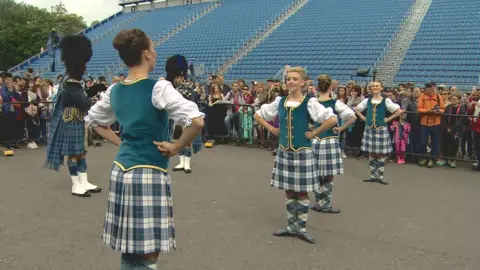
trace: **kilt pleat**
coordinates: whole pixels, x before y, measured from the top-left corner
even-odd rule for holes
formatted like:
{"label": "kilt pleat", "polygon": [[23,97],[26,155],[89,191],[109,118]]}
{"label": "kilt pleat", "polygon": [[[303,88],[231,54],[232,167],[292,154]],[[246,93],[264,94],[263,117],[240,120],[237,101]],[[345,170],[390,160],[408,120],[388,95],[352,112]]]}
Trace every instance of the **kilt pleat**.
{"label": "kilt pleat", "polygon": [[104,230],[102,237],[105,245],[123,253],[142,254],[146,254],[156,252],[169,252],[172,248],[176,248],[173,209],[171,190],[171,181],[169,175],[161,171],[148,168],[137,168],[124,172],[117,164],[112,167],[107,206],[105,215]]}
{"label": "kilt pleat", "polygon": [[86,149],[85,148],[85,126],[84,122],[74,121],[64,122],[62,131],[64,136],[57,136],[62,141],[59,143],[61,150],[60,148],[60,153],[67,156],[74,155],[79,155],[85,153]]}
{"label": "kilt pleat", "polygon": [[318,190],[319,186],[317,179],[318,175],[316,162],[313,151],[312,149],[303,149],[297,152],[289,150],[285,150],[281,147],[279,147],[276,156],[272,175],[271,186],[287,191],[302,192],[311,192],[315,190]]}
{"label": "kilt pleat", "polygon": [[377,154],[388,154],[392,152],[392,147],[390,135],[386,127],[382,128],[376,129],[365,127],[362,142],[361,150],[368,153]]}
{"label": "kilt pleat", "polygon": [[319,176],[329,176],[340,175],[344,173],[343,167],[343,163],[342,154],[341,150],[339,146],[339,142],[338,138],[332,138],[334,137],[320,140],[316,139],[317,138],[313,139],[312,144],[313,149],[315,158],[317,163],[317,168]]}

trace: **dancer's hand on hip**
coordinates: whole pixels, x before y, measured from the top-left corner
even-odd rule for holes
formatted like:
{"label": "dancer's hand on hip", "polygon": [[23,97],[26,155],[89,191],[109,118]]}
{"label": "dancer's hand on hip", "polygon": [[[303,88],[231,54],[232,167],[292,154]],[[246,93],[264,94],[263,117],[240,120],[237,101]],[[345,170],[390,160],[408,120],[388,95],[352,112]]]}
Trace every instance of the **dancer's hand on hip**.
{"label": "dancer's hand on hip", "polygon": [[314,133],[312,131],[308,131],[305,133],[305,137],[308,139],[312,139],[314,137]]}
{"label": "dancer's hand on hip", "polygon": [[165,156],[167,156],[171,157],[176,155],[179,153],[180,149],[179,149],[177,144],[163,141],[165,142],[158,142],[154,141],[154,143],[157,147],[160,152]]}
{"label": "dancer's hand on hip", "polygon": [[268,131],[274,135],[278,137],[280,132],[279,129],[280,128],[276,128],[272,126],[268,128]]}

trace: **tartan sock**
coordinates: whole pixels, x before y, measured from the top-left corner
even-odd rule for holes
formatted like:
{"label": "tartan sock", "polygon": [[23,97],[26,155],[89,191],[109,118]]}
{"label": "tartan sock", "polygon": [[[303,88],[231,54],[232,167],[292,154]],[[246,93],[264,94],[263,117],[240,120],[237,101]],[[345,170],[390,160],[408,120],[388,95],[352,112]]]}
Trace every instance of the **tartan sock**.
{"label": "tartan sock", "polygon": [[191,157],[192,156],[191,147],[189,146],[187,147],[186,147],[182,150],[181,154],[187,157]]}
{"label": "tartan sock", "polygon": [[385,162],[386,158],[381,158],[377,159],[377,165],[378,179],[383,179],[385,167]]}
{"label": "tartan sock", "polygon": [[295,232],[297,231],[297,227],[296,222],[297,224],[296,215],[296,199],[292,198],[290,199],[286,197],[285,200],[287,215],[287,223],[288,221],[287,230],[290,232]]}
{"label": "tartan sock", "polygon": [[310,202],[308,198],[306,198],[302,200],[297,200],[297,211],[296,211],[298,223],[298,232],[305,232],[306,230],[306,225],[308,217],[309,206]]}
{"label": "tartan sock", "polygon": [[331,203],[333,184],[333,177],[330,176],[331,179],[328,179],[324,185],[324,191],[323,189],[324,197],[324,201],[323,208],[329,208],[331,207]]}
{"label": "tartan sock", "polygon": [[314,192],[316,203],[317,205],[322,206],[324,203],[323,199],[324,201],[323,187],[324,189],[323,182],[324,182],[323,177],[319,177],[319,181],[320,185],[319,190],[314,190]]}
{"label": "tartan sock", "polygon": [[87,172],[87,166],[86,159],[83,158],[78,161],[78,172],[85,173],[83,172]]}
{"label": "tartan sock", "polygon": [[369,159],[370,175],[370,177],[368,178],[375,180],[377,179],[377,169],[376,167],[377,163],[376,159],[370,156]]}
{"label": "tartan sock", "polygon": [[68,166],[69,172],[71,176],[78,176],[78,165],[76,161],[74,161],[68,160]]}
{"label": "tartan sock", "polygon": [[120,270],[155,270],[157,269],[156,260],[148,259],[145,260],[138,257],[137,255],[133,254],[128,254],[122,253],[121,260],[121,266]]}

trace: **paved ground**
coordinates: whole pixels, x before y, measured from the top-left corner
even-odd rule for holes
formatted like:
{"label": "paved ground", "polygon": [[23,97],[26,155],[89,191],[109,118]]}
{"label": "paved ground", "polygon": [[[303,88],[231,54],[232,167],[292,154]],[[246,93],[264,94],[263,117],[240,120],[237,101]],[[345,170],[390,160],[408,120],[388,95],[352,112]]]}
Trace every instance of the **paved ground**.
{"label": "paved ground", "polygon": [[[194,159],[193,174],[173,173],[173,188],[178,250],[161,256],[158,269],[218,270],[349,269],[480,269],[480,211],[478,207],[480,184],[479,174],[465,169],[427,169],[414,166],[392,164],[387,167],[386,176],[392,185],[384,186],[360,181],[367,173],[366,161],[346,159],[346,174],[337,179],[334,194],[334,205],[344,211],[339,215],[310,213],[307,227],[317,239],[317,245],[310,245],[296,239],[281,239],[270,236],[273,231],[286,224],[283,192],[268,186],[273,160],[268,151],[230,146],[218,146],[213,149],[207,149]],[[37,269],[119,269],[119,255],[103,246],[100,238],[107,192],[85,199],[71,196],[69,192],[71,186],[65,168],[58,174],[42,168],[44,157],[44,149],[18,151],[14,158],[0,158],[0,269],[16,270]],[[114,147],[106,145],[92,150],[88,159],[90,180],[107,190],[109,172],[115,151]]]}

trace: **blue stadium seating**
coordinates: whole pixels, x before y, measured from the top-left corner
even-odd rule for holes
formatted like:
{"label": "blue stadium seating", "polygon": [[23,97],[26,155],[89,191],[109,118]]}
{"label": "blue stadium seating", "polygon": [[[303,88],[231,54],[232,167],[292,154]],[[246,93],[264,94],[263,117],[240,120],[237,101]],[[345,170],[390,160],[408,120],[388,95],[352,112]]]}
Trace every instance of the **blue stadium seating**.
{"label": "blue stadium seating", "polygon": [[[158,37],[166,33],[186,19],[203,10],[211,4],[207,3],[191,5],[178,6],[153,10],[127,24],[121,24],[132,17],[137,15],[137,13],[124,13],[111,21],[101,26],[86,34],[90,38],[98,36],[107,31],[111,27],[116,26],[117,31],[130,28],[139,28],[145,31],[152,38]],[[99,42],[93,45],[94,54],[87,66],[87,72],[94,76],[102,75],[108,65],[115,63],[119,60],[118,52],[113,48],[112,43],[114,35],[110,35]],[[46,56],[32,62],[29,66],[35,69],[44,67],[53,61],[50,57]],[[56,73],[46,72],[42,77],[53,78],[64,68],[59,59],[59,53],[58,52],[56,62],[59,67]]]}
{"label": "blue stadium seating", "polygon": [[182,31],[157,48],[158,56],[157,66],[152,76],[159,76],[163,74],[165,62],[168,57],[177,53],[182,54],[189,58],[194,58],[196,63],[203,63],[209,71],[215,71],[218,66],[236,50],[248,40],[256,35],[256,33],[268,25],[284,10],[295,2],[295,0],[244,0],[240,1],[236,0],[225,0],[221,6]]}
{"label": "blue stadium seating", "polygon": [[309,1],[306,5],[272,33],[266,40],[240,61],[233,66],[226,75],[227,79],[241,78],[250,79],[264,79],[274,75],[284,64],[307,66],[308,73],[314,77],[322,73],[329,74],[339,80],[349,80],[352,73],[359,67],[371,68],[375,64],[412,4],[413,0],[401,1],[388,1],[366,0],[359,1],[343,0],[325,0],[321,1]]}
{"label": "blue stadium seating", "polygon": [[442,83],[469,86],[478,84],[480,72],[480,1],[464,0],[433,0],[419,31],[416,35],[394,80],[396,82],[408,82],[423,83],[432,80]]}
{"label": "blue stadium seating", "polygon": [[[242,78],[262,80],[273,76],[284,64],[306,66],[310,76],[315,77],[319,74],[326,73],[341,81],[349,80],[357,68],[371,68],[380,61],[387,45],[406,16],[415,0],[311,0],[248,54],[228,70],[225,75],[227,80]],[[430,80],[451,84],[475,84],[479,81],[480,27],[480,1],[464,0],[434,0],[432,5],[395,78],[396,82],[411,81],[421,83]],[[157,48],[158,56],[157,66],[152,76],[163,76],[165,60],[172,55],[178,53],[194,59],[196,64],[204,64],[206,73],[216,72],[221,64],[249,40],[299,0],[224,0],[219,7],[170,38]],[[157,9],[147,12],[122,14],[86,32],[90,38],[98,37],[112,29],[132,28],[137,27],[145,31],[155,40],[187,19],[204,10],[213,3],[205,3]],[[120,60],[112,45],[113,34],[94,44],[94,54],[87,68],[88,73],[95,76],[108,74],[108,69]],[[32,59],[29,65],[21,68],[44,68],[52,61],[48,56]],[[63,66],[57,58],[57,73],[62,72]],[[55,73],[47,72],[43,77],[55,77]],[[124,23],[134,16],[139,17],[128,23]]]}

